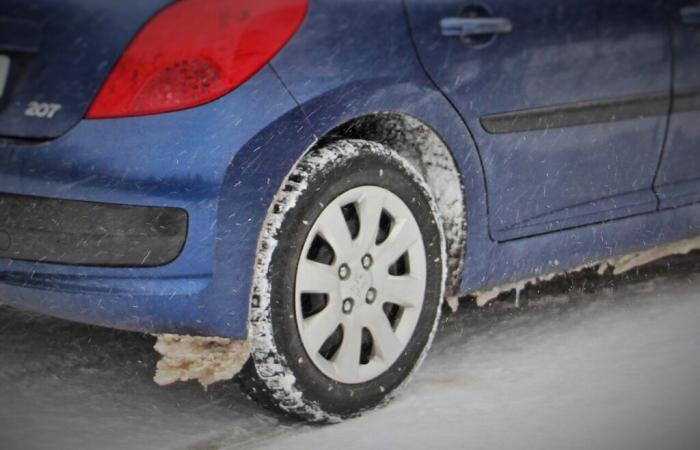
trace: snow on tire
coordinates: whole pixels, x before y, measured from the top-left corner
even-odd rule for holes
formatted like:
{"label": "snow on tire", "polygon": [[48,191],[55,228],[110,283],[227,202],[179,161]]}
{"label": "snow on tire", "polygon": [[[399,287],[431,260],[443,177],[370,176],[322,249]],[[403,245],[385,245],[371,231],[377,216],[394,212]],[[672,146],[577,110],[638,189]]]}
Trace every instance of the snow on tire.
{"label": "snow on tire", "polygon": [[261,233],[251,298],[250,321],[251,358],[238,379],[251,395],[265,405],[313,422],[331,422],[355,415],[385,402],[404,384],[423,359],[430,345],[438,322],[445,285],[445,241],[435,203],[424,180],[403,158],[380,144],[359,140],[344,140],[311,150],[298,162],[281,187],[270,209]]}

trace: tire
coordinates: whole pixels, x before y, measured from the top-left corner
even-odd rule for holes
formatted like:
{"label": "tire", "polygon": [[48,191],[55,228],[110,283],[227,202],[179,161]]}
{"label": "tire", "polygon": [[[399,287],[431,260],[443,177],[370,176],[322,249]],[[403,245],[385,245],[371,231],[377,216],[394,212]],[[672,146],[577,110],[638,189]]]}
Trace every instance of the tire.
{"label": "tire", "polygon": [[423,359],[432,340],[439,318],[445,283],[445,241],[434,201],[423,179],[406,161],[379,143],[347,139],[307,152],[288,176],[268,214],[260,239],[252,293],[250,316],[251,357],[238,379],[251,396],[265,405],[312,422],[332,422],[357,415],[363,411],[384,403],[404,384]]}

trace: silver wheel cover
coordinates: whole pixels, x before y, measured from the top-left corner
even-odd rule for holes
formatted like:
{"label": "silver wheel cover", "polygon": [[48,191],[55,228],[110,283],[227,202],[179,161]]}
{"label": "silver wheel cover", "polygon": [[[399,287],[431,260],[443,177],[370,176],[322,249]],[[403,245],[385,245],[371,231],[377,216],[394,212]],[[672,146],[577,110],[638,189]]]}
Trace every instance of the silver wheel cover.
{"label": "silver wheel cover", "polygon": [[[366,382],[380,375],[390,368],[402,354],[410,340],[418,322],[424,302],[426,283],[426,254],[419,226],[407,205],[397,196],[388,190],[375,186],[360,186],[352,189],[340,195],[324,208],[306,237],[297,268],[295,283],[295,310],[297,327],[305,350],[316,367],[333,380],[350,384]],[[326,260],[321,262],[313,250],[321,245],[325,250]],[[354,231],[347,217],[349,208],[353,210]]]}

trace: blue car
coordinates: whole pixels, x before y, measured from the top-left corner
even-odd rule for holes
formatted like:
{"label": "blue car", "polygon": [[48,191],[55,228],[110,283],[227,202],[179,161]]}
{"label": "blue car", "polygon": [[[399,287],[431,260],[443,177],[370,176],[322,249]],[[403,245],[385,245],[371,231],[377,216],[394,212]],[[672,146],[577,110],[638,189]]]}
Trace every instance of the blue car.
{"label": "blue car", "polygon": [[250,358],[238,378],[263,403],[310,420],[327,421],[354,415],[387,400],[410,376],[429,348],[444,300],[700,235],[700,6],[683,0],[372,0],[0,0],[0,300],[10,305],[73,320],[140,332],[226,338],[250,343]]}

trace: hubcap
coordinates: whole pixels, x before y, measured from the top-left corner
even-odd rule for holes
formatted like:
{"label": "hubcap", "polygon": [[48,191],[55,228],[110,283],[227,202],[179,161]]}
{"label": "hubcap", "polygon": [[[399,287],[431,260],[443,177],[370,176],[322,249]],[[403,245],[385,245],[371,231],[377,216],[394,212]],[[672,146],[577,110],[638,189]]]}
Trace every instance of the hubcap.
{"label": "hubcap", "polygon": [[401,356],[415,329],[423,306],[426,280],[426,254],[420,229],[408,206],[396,195],[385,189],[375,186],[361,186],[343,193],[326,206],[314,223],[305,241],[296,273],[295,294],[296,321],[305,350],[316,367],[332,379],[345,383],[359,383],[371,380],[385,372]]}

